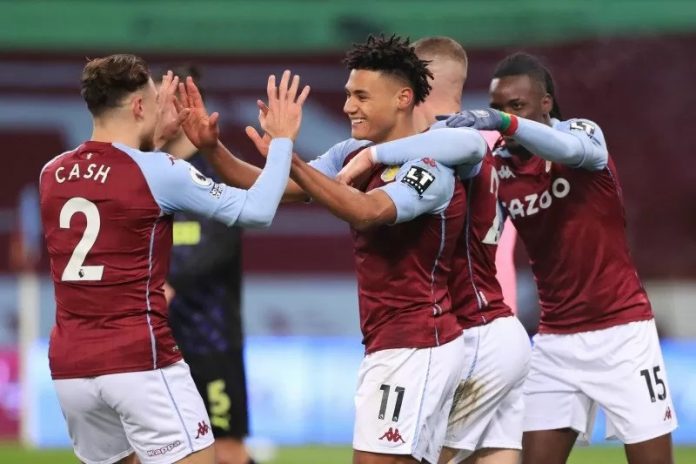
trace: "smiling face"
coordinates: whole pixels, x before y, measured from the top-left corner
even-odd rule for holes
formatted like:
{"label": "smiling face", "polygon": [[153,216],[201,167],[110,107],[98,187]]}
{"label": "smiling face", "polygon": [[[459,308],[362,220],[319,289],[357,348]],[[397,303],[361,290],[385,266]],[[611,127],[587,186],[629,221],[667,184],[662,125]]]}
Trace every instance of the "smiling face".
{"label": "smiling face", "polygon": [[400,122],[400,115],[406,112],[411,112],[413,107],[413,90],[406,86],[397,78],[377,71],[358,69],[352,69],[345,87],[346,93],[346,99],[343,110],[351,121],[351,136],[356,139],[372,141],[378,143],[389,140]]}
{"label": "smiling face", "polygon": [[[542,123],[548,124],[549,116],[553,103],[553,99],[546,91],[543,84],[528,75],[523,74],[494,78],[491,82],[489,91],[490,97],[490,106],[495,109]],[[516,151],[519,145],[515,140],[505,137],[507,148],[512,152]]]}

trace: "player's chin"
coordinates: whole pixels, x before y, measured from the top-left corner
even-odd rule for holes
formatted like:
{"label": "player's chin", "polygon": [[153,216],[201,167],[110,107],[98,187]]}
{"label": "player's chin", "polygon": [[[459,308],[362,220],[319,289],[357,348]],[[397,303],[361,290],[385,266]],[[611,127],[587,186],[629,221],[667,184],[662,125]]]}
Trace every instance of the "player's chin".
{"label": "player's chin", "polygon": [[360,140],[369,139],[368,135],[368,131],[366,127],[364,122],[359,124],[355,124],[351,125],[351,137],[355,139]]}

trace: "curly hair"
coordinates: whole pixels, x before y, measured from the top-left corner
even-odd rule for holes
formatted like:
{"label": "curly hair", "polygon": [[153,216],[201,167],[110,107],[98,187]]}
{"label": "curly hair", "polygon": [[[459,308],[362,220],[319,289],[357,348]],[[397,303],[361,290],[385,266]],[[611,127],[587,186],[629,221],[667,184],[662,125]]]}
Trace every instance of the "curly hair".
{"label": "curly hair", "polygon": [[117,54],[91,60],[85,65],[81,79],[81,94],[92,114],[98,116],[108,109],[117,107],[126,95],[145,86],[150,78],[149,70],[145,61],[140,57],[129,54]]}
{"label": "curly hair", "polygon": [[549,70],[542,63],[540,59],[535,56],[522,52],[518,52],[506,57],[497,64],[493,76],[495,78],[522,75],[526,75],[538,82],[553,99],[553,106],[549,116],[562,120],[560,108],[557,101],[555,90],[555,84],[552,76]]}
{"label": "curly hair", "polygon": [[419,59],[408,38],[402,38],[396,35],[386,38],[382,33],[378,36],[369,35],[366,42],[361,44],[355,44],[347,53],[343,62],[349,69],[379,71],[396,77],[406,82],[414,90],[414,104],[422,103],[428,95],[431,89],[428,79],[434,77],[427,67],[427,61]]}

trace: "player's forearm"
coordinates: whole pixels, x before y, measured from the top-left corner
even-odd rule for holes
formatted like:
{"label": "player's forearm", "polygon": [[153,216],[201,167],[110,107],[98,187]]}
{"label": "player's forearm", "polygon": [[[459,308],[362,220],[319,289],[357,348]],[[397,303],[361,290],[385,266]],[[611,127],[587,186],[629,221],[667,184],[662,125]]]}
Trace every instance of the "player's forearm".
{"label": "player's forearm", "polygon": [[238,225],[250,228],[261,228],[270,227],[287,184],[292,156],[292,140],[287,138],[275,138],[271,142],[265,167],[252,186],[246,193],[244,205],[237,220]]}
{"label": "player's forearm", "polygon": [[[215,150],[202,152],[206,159],[212,166],[220,178],[227,184],[238,188],[249,189],[254,184],[263,171],[258,167],[244,161],[234,155],[219,141]],[[303,190],[291,180],[287,185],[282,198],[282,202],[299,202],[307,200],[307,196]]]}
{"label": "player's forearm", "polygon": [[297,156],[293,156],[291,171],[291,177],[314,201],[323,205],[335,216],[347,222],[356,229],[360,230],[389,222],[383,219],[384,214],[370,196],[351,187],[340,183],[326,176],[307,164]]}
{"label": "player's forearm", "polygon": [[389,165],[400,165],[412,160],[427,157],[449,166],[465,165],[475,165],[481,160],[487,151],[487,144],[478,131],[466,128],[445,128],[434,130],[377,145],[372,147],[374,162]]}

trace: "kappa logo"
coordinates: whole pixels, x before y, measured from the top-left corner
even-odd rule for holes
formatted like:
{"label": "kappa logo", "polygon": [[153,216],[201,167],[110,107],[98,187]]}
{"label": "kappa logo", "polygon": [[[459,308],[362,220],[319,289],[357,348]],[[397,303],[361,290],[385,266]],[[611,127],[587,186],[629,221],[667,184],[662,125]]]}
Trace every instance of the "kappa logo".
{"label": "kappa logo", "polygon": [[436,161],[431,158],[425,157],[427,158],[422,158],[421,162],[422,161],[425,164],[433,168],[437,166],[437,165]]}
{"label": "kappa logo", "polygon": [[497,171],[498,175],[499,178],[503,179],[516,178],[516,177],[510,168],[506,165],[504,165]]}
{"label": "kappa logo", "polygon": [[663,421],[667,421],[672,419],[672,415],[671,408],[668,406],[667,406],[664,417]]}
{"label": "kappa logo", "polygon": [[160,448],[149,450],[146,451],[147,455],[151,457],[156,456],[163,455],[171,451],[182,444],[179,440],[174,441],[176,442],[171,443]]}
{"label": "kappa logo", "polygon": [[198,423],[198,427],[197,434],[195,438],[198,439],[204,436],[209,433],[210,429],[208,425],[205,421],[202,421]]}
{"label": "kappa logo", "polygon": [[398,428],[394,428],[390,427],[379,440],[383,440],[385,439],[390,442],[396,443],[400,440],[402,443],[406,443],[405,442],[403,438],[399,432]]}

